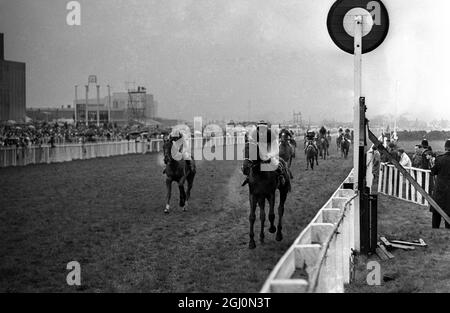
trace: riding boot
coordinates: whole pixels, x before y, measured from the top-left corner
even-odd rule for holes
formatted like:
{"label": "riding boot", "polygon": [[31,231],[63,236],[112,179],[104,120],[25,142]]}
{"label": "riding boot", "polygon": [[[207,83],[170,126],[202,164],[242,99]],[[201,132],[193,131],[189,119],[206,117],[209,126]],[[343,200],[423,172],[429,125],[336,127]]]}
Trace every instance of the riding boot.
{"label": "riding boot", "polygon": [[243,187],[247,184],[249,183],[249,179],[248,176],[247,176],[241,185]]}
{"label": "riding boot", "polygon": [[282,186],[284,186],[286,182],[285,175],[283,171],[279,166],[276,171],[278,175],[281,187]]}

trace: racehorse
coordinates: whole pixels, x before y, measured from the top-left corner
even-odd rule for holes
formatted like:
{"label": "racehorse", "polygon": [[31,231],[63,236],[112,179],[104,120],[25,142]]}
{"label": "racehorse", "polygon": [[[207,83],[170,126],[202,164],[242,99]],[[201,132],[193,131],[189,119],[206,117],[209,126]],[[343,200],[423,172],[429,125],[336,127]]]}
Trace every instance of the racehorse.
{"label": "racehorse", "polygon": [[[249,248],[253,249],[257,247],[254,238],[254,224],[256,220],[256,209],[258,205],[260,209],[260,219],[261,223],[260,238],[260,242],[264,244],[264,226],[266,217],[265,208],[265,202],[268,201],[269,205],[269,220],[270,224],[269,233],[276,233],[276,240],[280,242],[283,238],[282,231],[282,219],[284,212],[284,205],[291,187],[290,180],[288,175],[284,175],[286,181],[282,184],[280,180],[280,174],[273,170],[262,169],[262,165],[268,165],[267,162],[263,162],[260,157],[258,151],[256,160],[251,160],[249,156],[250,152],[250,145],[258,145],[255,143],[247,142],[244,149],[245,157],[243,166],[244,174],[248,174],[248,178],[250,207],[249,221],[250,227],[249,238]],[[280,192],[280,200],[278,208],[278,224],[276,228],[275,223],[275,201],[277,188]],[[282,166],[287,167],[283,159],[279,159]]]}
{"label": "racehorse", "polygon": [[331,142],[332,142],[332,138],[330,134],[328,134],[327,139],[328,143],[327,141],[327,154],[329,157],[329,153]]}
{"label": "racehorse", "polygon": [[329,155],[328,150],[328,145],[329,145],[325,137],[320,137],[318,143],[319,154],[322,159],[326,160],[327,155]]}
{"label": "racehorse", "polygon": [[[167,190],[166,203],[165,213],[168,214],[170,209],[170,203],[172,187],[172,182],[177,182],[179,188],[180,194],[179,205],[185,212],[188,206],[188,202],[190,198],[191,191],[196,173],[195,164],[193,159],[191,168],[187,165],[186,161],[181,158],[181,160],[175,160],[172,155],[173,141],[165,139],[163,144],[164,162],[166,165],[165,173],[167,177],[166,180],[166,186]],[[185,192],[185,182],[187,182],[187,189]]]}
{"label": "racehorse", "polygon": [[313,171],[314,169],[314,161],[316,161],[317,166],[319,165],[318,162],[318,154],[316,150],[313,146],[314,145],[309,145],[306,149],[306,154],[307,166],[306,170],[308,170],[310,166]]}
{"label": "racehorse", "polygon": [[341,149],[341,145],[343,136],[341,135],[339,135],[336,140],[337,147],[337,151],[340,151]]}
{"label": "racehorse", "polygon": [[292,172],[290,171],[292,163],[292,159],[295,158],[295,145],[292,145],[292,141],[296,142],[294,141],[296,140],[289,140],[285,130],[282,130],[280,133],[279,157],[283,159],[286,163],[289,170],[289,174],[292,180],[292,177],[293,179]]}
{"label": "racehorse", "polygon": [[350,140],[344,137],[342,137],[341,146],[341,150],[342,156],[346,159],[347,159],[350,147]]}

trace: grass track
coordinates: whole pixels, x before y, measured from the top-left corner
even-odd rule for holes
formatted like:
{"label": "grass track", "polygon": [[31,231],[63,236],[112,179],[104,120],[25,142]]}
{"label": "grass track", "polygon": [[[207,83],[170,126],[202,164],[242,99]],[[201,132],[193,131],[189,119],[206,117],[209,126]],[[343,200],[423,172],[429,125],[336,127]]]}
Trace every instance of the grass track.
{"label": "grass track", "polygon": [[[248,251],[248,189],[240,187],[242,176],[239,169],[242,162],[229,161],[199,162],[189,212],[183,213],[177,207],[178,190],[174,187],[173,210],[169,216],[163,215],[165,190],[159,155],[134,155],[57,164],[0,169],[0,292],[68,292],[72,291],[109,292],[257,292],[276,262],[348,174],[352,166],[352,159],[342,160],[335,156],[324,162],[314,171],[304,171],[305,161],[300,151],[293,167],[294,176],[293,189],[287,200],[284,221],[284,240],[279,244],[266,229],[266,244],[261,246],[258,241],[256,250]],[[77,289],[66,285],[66,264],[73,260],[80,261],[82,270],[82,287]],[[255,226],[259,230],[259,217]]]}

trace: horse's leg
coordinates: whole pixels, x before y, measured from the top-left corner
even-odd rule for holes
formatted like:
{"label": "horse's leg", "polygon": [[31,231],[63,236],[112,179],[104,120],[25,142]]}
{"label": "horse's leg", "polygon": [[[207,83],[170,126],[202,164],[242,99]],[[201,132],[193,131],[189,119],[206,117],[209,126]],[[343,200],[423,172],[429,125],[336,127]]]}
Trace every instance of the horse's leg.
{"label": "horse's leg", "polygon": [[172,180],[169,178],[167,178],[166,181],[166,187],[167,191],[166,200],[166,207],[164,211],[166,214],[169,213],[170,207],[171,192],[172,186]]}
{"label": "horse's leg", "polygon": [[260,235],[260,241],[262,245],[264,242],[264,229],[266,216],[265,213],[265,198],[261,198],[258,202],[260,210],[260,220],[261,224]]}
{"label": "horse's leg", "polygon": [[179,185],[179,190],[180,194],[179,205],[183,210],[184,211],[186,211],[185,205],[186,199],[186,194],[184,186],[184,183],[180,182]]}
{"label": "horse's leg", "polygon": [[187,179],[187,189],[186,194],[185,209],[189,208],[188,207],[188,202],[190,198],[191,192],[192,186],[193,188],[193,183],[195,175],[196,174],[191,174]]}
{"label": "horse's leg", "polygon": [[288,194],[287,188],[281,188],[280,191],[280,202],[278,208],[278,222],[276,238],[277,241],[282,241],[283,237],[282,232],[282,220],[284,213],[284,205],[287,198],[287,194]]}
{"label": "horse's leg", "polygon": [[292,179],[294,178],[292,173],[290,169],[291,169],[292,161],[292,156],[289,160],[288,169],[289,174],[291,179]]}
{"label": "horse's leg", "polygon": [[275,220],[275,214],[274,210],[275,202],[275,195],[272,196],[274,197],[269,198],[269,220],[270,224],[269,231],[270,233],[274,233],[276,232],[276,228],[274,224]]}
{"label": "horse's leg", "polygon": [[252,249],[256,248],[256,244],[254,240],[254,225],[256,218],[256,206],[257,204],[256,197],[250,194],[250,211],[249,218],[250,230],[249,235],[250,239],[249,244],[249,248]]}

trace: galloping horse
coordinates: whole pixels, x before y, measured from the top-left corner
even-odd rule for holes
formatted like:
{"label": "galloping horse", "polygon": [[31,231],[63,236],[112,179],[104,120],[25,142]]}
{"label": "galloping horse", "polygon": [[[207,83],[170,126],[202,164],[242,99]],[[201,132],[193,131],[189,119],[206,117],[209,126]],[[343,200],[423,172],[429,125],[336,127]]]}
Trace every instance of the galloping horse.
{"label": "galloping horse", "polygon": [[[245,157],[243,166],[244,174],[248,174],[249,195],[250,205],[250,213],[249,218],[250,228],[249,237],[250,237],[249,246],[250,250],[256,248],[256,244],[254,238],[254,224],[256,220],[256,209],[258,204],[260,211],[260,219],[261,223],[260,238],[260,242],[264,244],[264,226],[266,217],[265,210],[265,206],[266,198],[269,203],[269,220],[270,224],[269,233],[276,233],[276,240],[280,242],[283,238],[282,231],[282,219],[284,212],[284,205],[287,198],[287,195],[291,188],[290,180],[288,175],[284,175],[285,181],[283,185],[280,179],[280,174],[275,170],[268,170],[260,168],[264,165],[268,165],[267,161],[263,162],[261,159],[258,151],[256,160],[250,160],[250,145],[257,145],[256,150],[259,150],[258,144],[247,142],[244,149]],[[278,224],[276,228],[274,224],[275,216],[274,212],[276,193],[277,188],[280,192],[280,200],[278,208]],[[284,160],[280,159],[281,166],[286,166]],[[268,138],[270,138],[268,130]]]}
{"label": "galloping horse", "polygon": [[312,170],[314,170],[314,161],[316,161],[316,164],[319,165],[318,162],[318,154],[315,148],[311,145],[309,145],[306,149],[306,154],[307,166],[306,170],[308,170],[310,165]]}
{"label": "galloping horse", "polygon": [[349,140],[343,136],[342,137],[341,144],[341,148],[342,156],[346,159],[347,159],[350,147],[350,140]]}
{"label": "galloping horse", "polygon": [[289,170],[289,173],[292,180],[293,176],[290,170],[292,164],[292,160],[295,156],[295,146],[292,145],[292,139],[287,139],[289,138],[287,134],[289,132],[286,130],[281,130],[280,134],[279,157],[285,161]]}
{"label": "galloping horse", "polygon": [[[180,195],[179,205],[185,212],[187,209],[191,191],[196,173],[195,165],[194,160],[191,161],[192,165],[190,168],[184,159],[176,160],[173,157],[173,141],[165,139],[163,146],[164,158],[164,162],[166,166],[165,172],[167,177],[166,180],[167,193],[166,200],[166,207],[164,212],[168,215],[170,208],[170,203],[172,187],[172,182],[177,182],[179,187]],[[187,181],[187,190],[185,191],[184,185]],[[179,151],[174,151],[175,155],[181,152]]]}
{"label": "galloping horse", "polygon": [[325,137],[320,137],[318,142],[319,154],[322,159],[326,160],[327,155],[329,155],[328,151],[328,147],[329,145]]}
{"label": "galloping horse", "polygon": [[343,138],[342,135],[338,135],[337,139],[336,140],[337,147],[337,151],[341,151],[341,147],[342,139]]}

